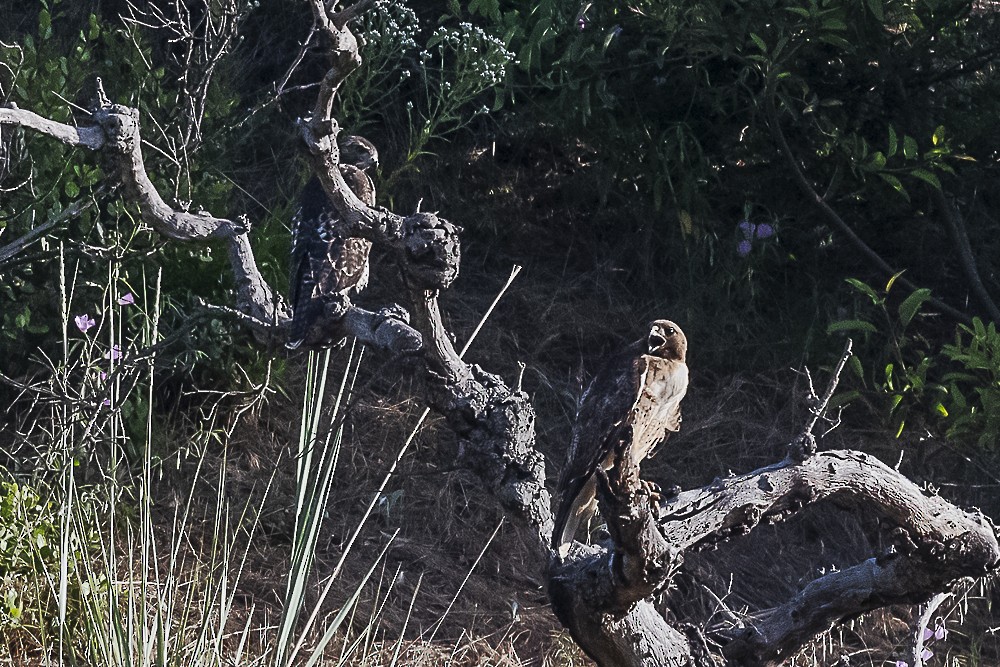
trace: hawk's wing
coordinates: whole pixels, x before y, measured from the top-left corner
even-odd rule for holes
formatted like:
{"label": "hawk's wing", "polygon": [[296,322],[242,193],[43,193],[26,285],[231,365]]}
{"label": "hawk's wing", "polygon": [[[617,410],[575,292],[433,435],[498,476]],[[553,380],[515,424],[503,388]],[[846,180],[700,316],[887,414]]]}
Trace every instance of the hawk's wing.
{"label": "hawk's wing", "polygon": [[317,177],[312,177],[303,189],[300,207],[293,219],[291,261],[290,300],[293,310],[287,346],[295,349],[305,341],[314,323],[322,316],[324,311],[323,292],[333,268],[329,258],[334,245],[342,242],[332,233],[331,220],[335,214]]}
{"label": "hawk's wing", "polygon": [[[339,236],[336,229],[338,214],[326,195],[318,178],[313,177],[303,189],[300,208],[293,220],[293,242],[291,256],[290,300],[293,308],[287,346],[294,349],[308,340],[313,344],[317,343],[310,334],[313,327],[324,315],[327,298],[346,292],[357,293],[366,288],[369,272],[369,257],[371,242],[362,238]],[[369,177],[357,167],[345,164],[340,167],[346,182],[363,203],[373,206],[375,199],[374,187]]]}
{"label": "hawk's wing", "polygon": [[566,463],[561,473],[558,487],[561,493],[560,505],[553,535],[554,545],[557,549],[572,540],[581,519],[584,508],[593,501],[595,489],[593,475],[599,466],[608,467],[607,459],[620,439],[632,437],[631,416],[638,397],[641,393],[645,362],[641,356],[642,344],[637,343],[608,361],[586,390],[574,428]]}

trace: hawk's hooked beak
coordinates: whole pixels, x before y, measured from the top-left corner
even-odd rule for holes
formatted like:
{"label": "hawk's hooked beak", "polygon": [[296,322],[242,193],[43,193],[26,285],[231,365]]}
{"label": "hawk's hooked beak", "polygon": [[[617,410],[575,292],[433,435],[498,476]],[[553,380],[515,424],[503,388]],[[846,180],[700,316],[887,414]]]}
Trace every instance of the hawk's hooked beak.
{"label": "hawk's hooked beak", "polygon": [[666,339],[662,334],[661,330],[658,328],[651,331],[648,338],[648,352],[651,353],[659,349],[667,343]]}

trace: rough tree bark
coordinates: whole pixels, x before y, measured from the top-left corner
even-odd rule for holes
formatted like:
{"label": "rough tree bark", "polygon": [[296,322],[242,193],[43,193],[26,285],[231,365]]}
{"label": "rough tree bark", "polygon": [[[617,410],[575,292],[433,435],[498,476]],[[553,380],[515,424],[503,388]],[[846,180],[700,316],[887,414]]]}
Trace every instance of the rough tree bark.
{"label": "rough tree bark", "polygon": [[[338,124],[332,113],[339,86],[361,63],[357,40],[347,23],[370,5],[366,0],[335,13],[323,0],[310,0],[318,30],[328,41],[331,66],[322,82],[313,114],[298,123],[313,166],[341,218],[343,236],[365,237],[390,250],[406,281],[412,314],[391,303],[375,313],[354,306],[346,296],[328,312],[324,326],[386,352],[421,354],[426,403],[442,414],[461,441],[464,461],[508,512],[530,525],[537,537],[535,545],[547,567],[550,594],[555,612],[586,652],[602,665],[779,665],[838,621],[887,604],[925,601],[967,577],[979,576],[997,567],[1000,555],[995,529],[981,513],[963,511],[940,498],[926,494],[899,473],[867,455],[849,450],[816,453],[811,431],[826,402],[817,398],[812,418],[782,462],[676,495],[662,504],[653,503],[624,447],[618,451],[614,467],[599,478],[599,502],[612,539],[597,545],[576,545],[564,561],[550,551],[553,522],[543,458],[535,447],[534,412],[527,396],[479,367],[462,362],[442,321],[437,297],[457,276],[460,260],[459,228],[431,213],[403,216],[362,203],[347,186],[339,169]],[[758,614],[741,625],[707,628],[668,622],[656,610],[650,598],[665,589],[686,553],[745,535],[761,522],[775,522],[819,501],[830,501],[878,514],[896,526],[894,548],[846,570],[819,577],[786,603]],[[163,236],[183,243],[218,238],[225,240],[238,285],[236,310],[262,341],[281,341],[289,318],[288,307],[263,279],[254,260],[245,220],[177,210],[163,201],[146,174],[141,148],[139,111],[111,103],[100,90],[99,103],[86,127],[71,127],[14,107],[0,108],[0,124],[39,132],[62,142],[106,153],[115,161],[127,197],[139,207],[144,221]]]}

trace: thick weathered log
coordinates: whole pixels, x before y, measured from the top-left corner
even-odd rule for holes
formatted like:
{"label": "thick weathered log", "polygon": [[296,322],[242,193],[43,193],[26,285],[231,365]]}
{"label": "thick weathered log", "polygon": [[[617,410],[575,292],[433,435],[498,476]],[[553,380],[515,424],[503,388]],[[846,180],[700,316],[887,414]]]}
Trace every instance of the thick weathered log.
{"label": "thick weathered log", "polygon": [[719,489],[707,492],[716,498],[710,511],[675,521],[669,516],[704,501],[702,492],[683,493],[672,504],[663,522],[666,531],[678,545],[695,545],[751,529],[759,520],[794,511],[800,504],[826,499],[877,514],[902,529],[894,534],[902,541],[892,551],[841,572],[831,573],[812,582],[792,600],[764,613],[749,627],[728,634],[733,640],[724,652],[739,665],[778,665],[798,651],[805,643],[840,620],[889,604],[922,602],[965,577],[982,576],[1000,564],[1000,552],[994,527],[980,511],[966,512],[935,495],[925,495],[914,483],[870,455],[851,451],[823,452],[800,464],[787,463],[722,483]]}

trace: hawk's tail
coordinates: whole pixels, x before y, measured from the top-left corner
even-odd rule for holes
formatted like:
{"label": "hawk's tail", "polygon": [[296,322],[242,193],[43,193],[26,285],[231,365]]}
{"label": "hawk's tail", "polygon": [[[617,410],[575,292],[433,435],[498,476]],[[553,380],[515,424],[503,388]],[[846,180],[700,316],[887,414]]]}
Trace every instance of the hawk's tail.
{"label": "hawk's tail", "polygon": [[564,558],[568,555],[570,547],[580,526],[594,515],[596,511],[596,478],[592,475],[581,483],[565,489],[564,494],[556,519],[553,535],[553,547],[557,552],[560,558]]}

